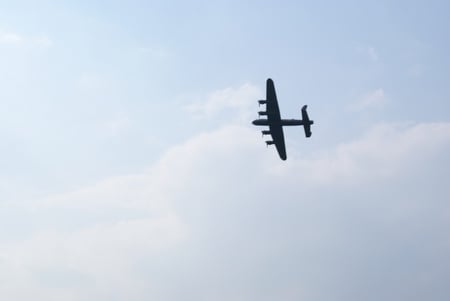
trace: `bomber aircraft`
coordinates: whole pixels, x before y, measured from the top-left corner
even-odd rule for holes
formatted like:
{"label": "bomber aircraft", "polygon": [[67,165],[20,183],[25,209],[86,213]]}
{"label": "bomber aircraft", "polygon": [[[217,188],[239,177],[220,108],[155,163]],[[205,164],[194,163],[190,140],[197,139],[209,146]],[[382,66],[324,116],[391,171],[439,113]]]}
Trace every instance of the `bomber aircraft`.
{"label": "bomber aircraft", "polygon": [[269,126],[269,130],[263,130],[261,135],[271,135],[272,140],[266,141],[266,145],[275,145],[275,146],[282,161],[287,159],[285,143],[283,131],[283,126],[296,126],[300,125],[304,127],[305,137],[311,137],[311,126],[314,122],[310,120],[307,111],[307,105],[304,105],[301,110],[302,116],[302,120],[290,119],[281,119],[278,103],[273,80],[269,78],[266,83],[266,99],[258,101],[259,105],[266,104],[266,110],[258,112],[259,116],[266,116],[266,119],[255,119],[252,123],[257,126]]}

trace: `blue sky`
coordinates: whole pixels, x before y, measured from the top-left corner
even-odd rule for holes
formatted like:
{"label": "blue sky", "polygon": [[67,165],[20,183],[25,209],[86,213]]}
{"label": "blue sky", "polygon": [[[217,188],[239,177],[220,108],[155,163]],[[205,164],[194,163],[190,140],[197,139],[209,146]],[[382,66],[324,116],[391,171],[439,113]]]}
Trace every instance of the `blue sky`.
{"label": "blue sky", "polygon": [[[450,292],[446,285],[450,269],[447,259],[450,246],[448,231],[450,221],[449,188],[450,111],[449,4],[445,1],[352,1],[303,3],[294,1],[78,1],[0,2],[0,240],[0,293],[12,300],[87,299],[108,300],[279,300],[448,300]],[[275,80],[282,115],[296,119],[305,103],[314,122],[312,139],[304,139],[302,129],[286,129],[288,161],[280,162],[273,148],[266,149],[257,129],[250,124],[258,109],[256,101],[264,97],[265,81],[269,76]]]}

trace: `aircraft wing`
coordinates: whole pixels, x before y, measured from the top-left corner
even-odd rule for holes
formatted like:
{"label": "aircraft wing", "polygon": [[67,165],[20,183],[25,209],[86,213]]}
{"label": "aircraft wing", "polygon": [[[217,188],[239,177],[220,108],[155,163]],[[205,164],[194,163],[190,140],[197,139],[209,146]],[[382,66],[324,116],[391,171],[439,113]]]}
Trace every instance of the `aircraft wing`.
{"label": "aircraft wing", "polygon": [[272,138],[273,142],[275,145],[279,155],[282,160],[287,160],[286,151],[284,137],[283,129],[281,125],[281,120],[279,108],[275,89],[273,81],[269,77],[266,84],[266,105],[267,117]]}
{"label": "aircraft wing", "polygon": [[275,144],[277,151],[279,155],[282,160],[286,160],[287,157],[286,152],[284,137],[283,129],[281,125],[269,125],[272,138],[274,144]]}
{"label": "aircraft wing", "polygon": [[278,121],[281,119],[276,93],[273,81],[269,78],[268,80],[267,78],[266,89],[266,110],[268,114],[268,120],[271,121]]}

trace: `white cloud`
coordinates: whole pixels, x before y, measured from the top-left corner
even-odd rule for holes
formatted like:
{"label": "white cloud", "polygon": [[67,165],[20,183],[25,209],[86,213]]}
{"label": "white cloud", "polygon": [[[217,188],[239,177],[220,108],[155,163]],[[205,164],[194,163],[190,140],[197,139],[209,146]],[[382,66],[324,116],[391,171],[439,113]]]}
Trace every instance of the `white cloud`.
{"label": "white cloud", "polygon": [[70,233],[66,233],[58,231],[46,232],[38,232],[29,240],[12,245],[3,245],[0,254],[1,277],[0,291],[3,295],[15,300],[25,300],[31,297],[36,300],[55,300],[63,296],[68,300],[82,300],[87,297],[91,298],[95,296],[101,300],[108,300],[115,295],[123,294],[129,296],[140,294],[145,284],[139,278],[139,273],[133,272],[143,258],[158,257],[169,251],[185,239],[185,231],[182,225],[176,217],[168,217],[127,220],[111,224],[98,225]]}
{"label": "white cloud", "polygon": [[369,56],[372,61],[378,61],[379,57],[374,47],[368,47],[367,52]]}
{"label": "white cloud", "polygon": [[0,32],[0,44],[25,47],[38,48],[46,49],[51,47],[53,45],[53,41],[49,37],[45,35],[28,36],[12,32]]}
{"label": "white cloud", "polygon": [[217,91],[214,92],[207,96],[206,100],[193,103],[186,107],[187,110],[197,116],[206,117],[211,117],[227,109],[231,109],[236,110],[242,114],[247,114],[250,107],[255,105],[255,99],[258,99],[262,94],[261,90],[257,87],[247,83],[237,88],[229,88]]}
{"label": "white cloud", "polygon": [[[361,296],[367,298],[401,299],[414,287],[419,293],[409,300],[421,300],[424,293],[450,295],[440,283],[449,273],[442,265],[450,249],[447,231],[449,225],[450,207],[446,201],[450,193],[445,176],[449,176],[447,155],[450,147],[450,123],[429,124],[382,124],[375,127],[362,138],[318,153],[310,158],[298,157],[295,153],[285,162],[278,159],[273,148],[266,150],[260,143],[256,130],[241,126],[228,126],[195,137],[169,150],[157,163],[142,174],[111,178],[91,187],[29,203],[35,215],[56,220],[50,228],[35,225],[28,240],[0,244],[0,295],[16,300],[45,300],[60,297],[70,300],[96,299],[143,300],[193,300],[204,299],[227,300],[272,300],[279,297],[289,300],[305,298],[317,300],[360,300]],[[67,230],[54,215],[60,215],[62,220],[88,219],[81,225]],[[118,212],[109,218],[101,215],[112,211]]]}
{"label": "white cloud", "polygon": [[0,43],[5,44],[17,44],[23,42],[23,37],[15,33],[0,33]]}
{"label": "white cloud", "polygon": [[[450,146],[450,124],[444,123],[413,124],[380,124],[372,127],[368,133],[360,139],[352,142],[339,145],[334,149],[322,152],[315,158],[299,159],[293,158],[294,162],[289,165],[290,172],[298,170],[306,170],[302,175],[302,180],[313,185],[320,185],[334,183],[347,183],[352,185],[372,179],[389,179],[397,177],[401,173],[422,163],[420,158],[434,157],[436,150]],[[416,162],[413,166],[409,164]]]}
{"label": "white cloud", "polygon": [[384,90],[381,88],[375,90],[368,93],[362,97],[357,102],[353,103],[350,107],[351,110],[359,111],[367,109],[380,108],[382,108],[386,103],[387,102]]}

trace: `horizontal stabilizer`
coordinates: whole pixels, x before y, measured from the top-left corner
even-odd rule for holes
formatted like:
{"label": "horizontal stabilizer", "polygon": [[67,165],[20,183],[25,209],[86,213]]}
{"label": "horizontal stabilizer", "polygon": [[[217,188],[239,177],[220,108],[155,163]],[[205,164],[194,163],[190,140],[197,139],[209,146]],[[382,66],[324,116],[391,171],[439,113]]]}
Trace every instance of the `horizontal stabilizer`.
{"label": "horizontal stabilizer", "polygon": [[310,137],[312,134],[311,130],[311,126],[314,122],[311,120],[309,118],[307,111],[307,105],[304,105],[302,108],[302,117],[304,129],[305,135],[306,137]]}

